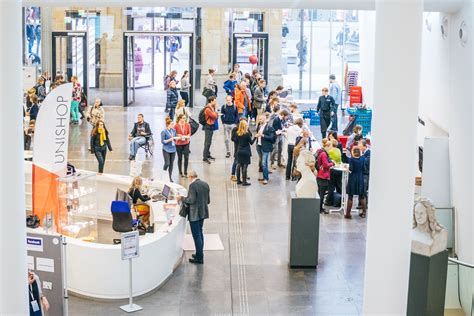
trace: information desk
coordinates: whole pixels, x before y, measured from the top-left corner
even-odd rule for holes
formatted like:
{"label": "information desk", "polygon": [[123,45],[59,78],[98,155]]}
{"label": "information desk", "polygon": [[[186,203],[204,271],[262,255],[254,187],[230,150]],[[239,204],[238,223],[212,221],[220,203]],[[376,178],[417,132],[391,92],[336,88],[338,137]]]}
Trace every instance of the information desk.
{"label": "information desk", "polygon": [[[72,238],[67,238],[67,274],[69,291],[88,297],[104,299],[119,299],[128,298],[128,275],[129,271],[128,260],[121,261],[121,245],[103,244],[86,242]],[[166,223],[154,233],[140,236],[140,257],[133,260],[133,290],[134,296],[141,295],[151,291],[163,284],[172,274],[176,266],[180,263],[183,252],[182,245],[185,232],[185,219],[176,214],[171,227]]]}
{"label": "information desk", "polygon": [[[66,237],[67,286],[69,291],[87,297],[101,299],[121,299],[128,298],[129,292],[128,276],[129,272],[128,261],[121,261],[121,245],[112,245],[112,239],[118,236],[107,236],[106,240],[110,239],[110,243],[100,243],[86,241],[70,237]],[[139,257],[133,260],[133,290],[134,296],[141,295],[151,291],[162,285],[172,274],[177,265],[181,262],[183,251],[182,246],[185,232],[186,220],[178,215],[179,211],[178,204],[166,214],[163,201],[149,202],[152,212],[151,218],[155,225],[155,231],[139,237],[140,248]],[[132,177],[108,174],[95,177],[96,189],[96,211],[84,212],[84,216],[92,219],[94,215],[102,220],[109,221],[112,227],[111,203],[115,198],[117,188],[127,192],[132,182]],[[178,193],[187,194],[186,190],[179,185],[172,183],[167,183],[157,180],[150,181],[144,179],[144,185],[150,190],[161,190],[166,183],[171,189],[173,197]],[[25,176],[27,192],[31,192],[31,162],[25,161]],[[168,224],[169,215],[173,216],[171,225]],[[85,172],[77,169],[77,173]],[[174,201],[169,201],[170,205]]]}

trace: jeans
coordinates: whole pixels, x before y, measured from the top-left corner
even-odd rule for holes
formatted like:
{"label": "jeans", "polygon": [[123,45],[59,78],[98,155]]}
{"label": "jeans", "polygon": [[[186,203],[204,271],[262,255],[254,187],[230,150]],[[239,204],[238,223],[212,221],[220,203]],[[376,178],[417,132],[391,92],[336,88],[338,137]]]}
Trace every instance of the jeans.
{"label": "jeans", "polygon": [[168,170],[169,176],[170,181],[172,181],[172,177],[173,165],[176,153],[175,152],[171,153],[167,152],[164,150],[162,150],[164,159],[164,163],[163,170]]}
{"label": "jeans", "polygon": [[283,148],[283,144],[284,140],[282,135],[278,135],[276,138],[276,141],[274,145],[270,160],[271,160],[271,164],[273,164],[275,160],[275,155],[277,155],[277,161],[278,165],[281,165],[282,152]]}
{"label": "jeans", "polygon": [[187,175],[188,164],[189,160],[189,144],[185,144],[187,145],[176,145],[177,152],[178,158],[178,168],[180,175],[183,174],[182,161],[183,163],[183,155],[184,157],[184,174]]}
{"label": "jeans", "polygon": [[203,261],[204,236],[202,231],[204,219],[196,221],[190,221],[190,226],[196,250],[195,260],[198,261]]}
{"label": "jeans", "polygon": [[224,130],[225,141],[226,151],[228,153],[230,153],[230,146],[232,130],[236,125],[234,124],[223,124]]}
{"label": "jeans", "polygon": [[261,149],[261,145],[259,145],[257,144],[256,148],[259,159],[259,165],[258,172],[263,172],[262,161],[262,159],[263,153]]}
{"label": "jeans", "polygon": [[171,119],[172,120],[174,119],[175,109],[177,108],[173,107],[169,107],[169,111],[168,115]]}
{"label": "jeans", "polygon": [[210,149],[212,142],[213,133],[212,126],[208,125],[207,124],[204,128],[205,135],[204,146],[203,155],[203,159],[207,159],[211,156],[210,151]]}
{"label": "jeans", "polygon": [[72,121],[74,122],[78,122],[79,120],[79,101],[72,101],[71,104],[71,109]]}
{"label": "jeans", "polygon": [[231,174],[233,177],[236,173],[237,165],[237,160],[235,157],[234,159],[231,170]]}
{"label": "jeans", "polygon": [[328,190],[329,182],[329,180],[325,179],[317,178],[318,190],[318,192],[320,200],[320,212],[323,212],[324,210],[323,206],[324,198],[325,195]]}
{"label": "jeans", "polygon": [[269,172],[268,168],[269,164],[269,158],[271,153],[262,151],[262,166],[263,176],[264,180],[269,180]]}
{"label": "jeans", "polygon": [[140,136],[133,138],[130,143],[130,155],[134,157],[135,157],[138,150],[140,146],[145,144],[146,142],[146,138],[143,136]]}
{"label": "jeans", "polygon": [[97,159],[98,163],[98,173],[103,173],[106,157],[107,150],[105,147],[102,149],[96,148],[94,149],[94,153]]}
{"label": "jeans", "polygon": [[290,178],[292,174],[293,164],[293,155],[294,147],[296,146],[288,144],[287,150],[288,152],[288,156],[286,170],[286,178],[288,179]]}
{"label": "jeans", "polygon": [[338,119],[337,114],[338,106],[340,106],[336,104],[335,106],[335,110],[334,114],[331,118],[331,130],[334,131],[338,131]]}
{"label": "jeans", "polygon": [[180,95],[181,97],[185,102],[185,106],[188,106],[189,102],[189,93],[187,92],[180,91]]}

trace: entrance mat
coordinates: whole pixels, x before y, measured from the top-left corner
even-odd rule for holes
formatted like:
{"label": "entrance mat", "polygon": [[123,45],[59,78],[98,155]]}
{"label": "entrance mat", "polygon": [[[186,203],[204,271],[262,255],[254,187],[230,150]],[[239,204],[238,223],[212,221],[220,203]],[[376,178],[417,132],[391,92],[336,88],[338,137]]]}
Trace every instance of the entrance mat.
{"label": "entrance mat", "polygon": [[[224,250],[224,247],[221,239],[219,235],[220,234],[204,234],[204,251]],[[183,245],[183,250],[186,251],[195,251],[194,241],[191,234],[186,234],[184,238]]]}

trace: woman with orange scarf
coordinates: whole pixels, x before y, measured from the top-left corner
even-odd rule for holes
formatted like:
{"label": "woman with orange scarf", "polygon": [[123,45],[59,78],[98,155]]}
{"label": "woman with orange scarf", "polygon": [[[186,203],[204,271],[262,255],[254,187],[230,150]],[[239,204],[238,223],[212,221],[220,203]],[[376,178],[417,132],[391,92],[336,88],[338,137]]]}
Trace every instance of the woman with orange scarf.
{"label": "woman with orange scarf", "polygon": [[99,119],[96,124],[91,133],[90,143],[91,153],[95,154],[98,161],[98,173],[101,174],[103,173],[106,158],[107,150],[108,148],[112,153],[112,149],[109,137],[109,133],[105,126],[105,122]]}

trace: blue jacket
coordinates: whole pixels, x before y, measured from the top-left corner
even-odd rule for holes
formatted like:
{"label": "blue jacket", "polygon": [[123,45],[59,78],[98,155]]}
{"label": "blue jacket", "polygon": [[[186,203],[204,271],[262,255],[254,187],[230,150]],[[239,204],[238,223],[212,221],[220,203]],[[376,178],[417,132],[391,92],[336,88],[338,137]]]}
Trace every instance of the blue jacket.
{"label": "blue jacket", "polygon": [[177,103],[179,98],[177,89],[171,89],[171,88],[167,90],[167,104],[166,104],[168,108],[176,108]]}
{"label": "blue jacket", "polygon": [[221,120],[223,124],[231,125],[233,124],[237,124],[239,121],[239,117],[237,108],[233,103],[230,107],[226,104],[221,107],[221,114],[222,112]]}
{"label": "blue jacket", "polygon": [[224,81],[224,85],[223,87],[227,94],[230,95],[233,93],[235,86],[237,83],[237,81],[235,80],[229,80],[231,79]]}
{"label": "blue jacket", "polygon": [[[275,131],[271,125],[267,124],[264,129],[263,131],[263,135],[261,141],[261,148],[262,152],[272,152],[273,150],[273,145],[276,139],[276,136]],[[259,123],[257,127],[257,132],[259,131],[260,125]],[[257,144],[258,147],[258,138],[256,142]]]}
{"label": "blue jacket", "polygon": [[176,133],[175,129],[171,129],[169,130],[165,128],[161,133],[161,142],[163,146],[163,150],[169,153],[173,153],[176,152],[176,146],[174,141],[166,143],[165,144],[165,140],[167,140],[173,137],[176,137]]}

